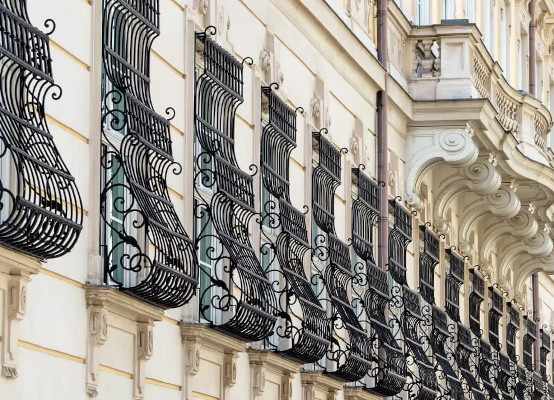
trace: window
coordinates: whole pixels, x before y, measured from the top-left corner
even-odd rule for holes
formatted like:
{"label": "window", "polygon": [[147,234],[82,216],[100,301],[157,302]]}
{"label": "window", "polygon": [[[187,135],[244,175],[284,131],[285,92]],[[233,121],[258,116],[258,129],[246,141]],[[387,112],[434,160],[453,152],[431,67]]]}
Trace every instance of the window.
{"label": "window", "polygon": [[416,13],[415,22],[418,25],[429,25],[430,23],[431,12],[430,5],[430,0],[415,0],[416,4],[415,15]]}
{"label": "window", "polygon": [[442,17],[444,20],[453,19],[455,18],[455,0],[443,0],[443,13]]}
{"label": "window", "polygon": [[508,41],[509,37],[508,26],[509,21],[508,20],[508,14],[506,9],[506,5],[501,6],[501,16],[500,14],[501,21],[500,48],[501,52],[500,63],[503,70],[503,74],[506,78],[509,76],[508,71],[509,66],[508,61],[508,46],[509,48]]}
{"label": "window", "polygon": [[475,0],[466,0],[466,17],[470,23],[475,23]]}
{"label": "window", "polygon": [[484,0],[483,4],[484,10],[483,14],[484,18],[483,20],[484,28],[484,42],[490,54],[494,56],[494,37],[493,39],[495,17],[494,14],[493,4],[493,0]]}

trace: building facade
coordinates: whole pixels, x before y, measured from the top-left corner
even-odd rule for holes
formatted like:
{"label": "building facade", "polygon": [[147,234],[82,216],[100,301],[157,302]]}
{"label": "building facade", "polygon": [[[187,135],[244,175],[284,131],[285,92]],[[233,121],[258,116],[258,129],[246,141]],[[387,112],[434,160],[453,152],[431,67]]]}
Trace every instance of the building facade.
{"label": "building facade", "polygon": [[109,399],[184,400],[554,399],[554,359],[551,354],[554,325],[554,232],[554,154],[551,149],[554,76],[554,1],[543,0],[0,0],[0,400]]}

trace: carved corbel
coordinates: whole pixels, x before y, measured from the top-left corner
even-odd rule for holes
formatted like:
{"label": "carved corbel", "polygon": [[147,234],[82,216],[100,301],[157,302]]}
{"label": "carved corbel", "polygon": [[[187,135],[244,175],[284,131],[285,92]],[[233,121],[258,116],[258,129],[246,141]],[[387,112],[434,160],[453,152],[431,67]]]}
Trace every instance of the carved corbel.
{"label": "carved corbel", "polygon": [[449,225],[446,219],[446,214],[450,206],[458,197],[466,192],[473,192],[479,195],[486,195],[495,192],[501,186],[501,176],[496,167],[496,163],[493,157],[489,156],[480,156],[474,164],[461,168],[456,168],[445,165],[440,169],[435,179],[438,183],[437,194],[434,199],[434,224],[439,233],[446,234],[449,232]]}
{"label": "carved corbel", "polygon": [[466,128],[449,128],[441,130],[429,127],[427,128],[412,128],[408,144],[407,175],[406,180],[407,200],[409,204],[419,210],[423,209],[424,205],[422,200],[419,196],[420,188],[422,182],[427,172],[437,165],[443,163],[460,167],[471,165],[478,158],[478,149],[472,138],[472,132]]}
{"label": "carved corbel", "polygon": [[263,363],[255,362],[251,361],[250,365],[251,367],[253,396],[256,398],[263,395],[265,389],[266,379],[266,372]]}
{"label": "carved corbel", "polygon": [[546,256],[552,252],[554,246],[548,230],[543,227],[532,237],[521,240],[514,238],[512,240],[506,241],[506,243],[503,247],[502,256],[499,261],[500,269],[500,276],[506,276],[510,269],[518,269],[520,265],[524,265],[526,261]]}
{"label": "carved corbel", "polygon": [[539,226],[529,207],[524,209],[522,208],[518,214],[511,218],[495,218],[494,222],[487,226],[484,230],[480,240],[480,261],[490,260],[491,254],[495,246],[503,239],[507,239],[511,237],[515,237],[519,240],[531,237],[537,233]]}
{"label": "carved corbel", "polygon": [[87,373],[86,392],[89,397],[98,397],[99,351],[100,347],[105,344],[108,338],[108,311],[103,307],[92,306],[88,310],[89,337],[88,346],[88,352],[86,362]]}
{"label": "carved corbel", "polygon": [[135,364],[134,385],[134,395],[135,399],[144,399],[145,377],[146,362],[150,359],[153,353],[153,330],[154,324],[151,322],[138,322],[137,325],[136,350]]}
{"label": "carved corbel", "polygon": [[282,376],[281,389],[281,395],[280,400],[292,400],[293,392],[292,387],[293,389],[293,385],[294,373],[287,373]]}
{"label": "carved corbel", "polygon": [[[225,388],[229,388],[233,387],[236,383],[237,377],[237,365],[238,353],[233,351],[225,353],[223,362],[225,363],[223,367],[224,371],[224,384]],[[265,375],[264,377],[264,386],[265,384]]]}
{"label": "carved corbel", "polygon": [[469,243],[470,232],[474,229],[478,222],[484,218],[491,215],[503,218],[510,218],[515,216],[519,211],[521,207],[521,203],[516,193],[518,187],[512,182],[503,184],[495,193],[484,196],[479,196],[473,193],[467,193],[464,197],[464,215],[460,223],[458,236],[460,243]]}
{"label": "carved corbel", "polygon": [[18,376],[17,365],[17,360],[19,333],[19,324],[26,312],[26,301],[27,285],[30,280],[27,276],[21,275],[9,276],[7,284],[6,299],[6,309],[4,321],[4,332],[0,344],[2,344],[2,376],[9,378],[15,378]]}

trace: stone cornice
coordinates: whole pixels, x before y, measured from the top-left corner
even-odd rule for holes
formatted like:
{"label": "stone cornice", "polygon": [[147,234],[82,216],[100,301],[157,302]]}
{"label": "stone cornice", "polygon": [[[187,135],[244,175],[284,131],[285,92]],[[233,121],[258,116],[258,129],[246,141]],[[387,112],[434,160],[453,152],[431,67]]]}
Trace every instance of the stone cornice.
{"label": "stone cornice", "polygon": [[214,329],[204,324],[196,323],[180,323],[182,340],[185,342],[195,342],[222,352],[227,352],[231,351],[236,352],[242,352],[246,350],[246,343],[238,339],[232,337]]}
{"label": "stone cornice", "polygon": [[262,364],[268,368],[268,369],[273,370],[279,373],[295,373],[300,371],[302,364],[291,360],[285,357],[279,355],[271,351],[251,349],[248,349],[248,353],[249,359],[251,364]]}
{"label": "stone cornice", "polygon": [[326,391],[330,393],[337,392],[343,389],[344,383],[330,377],[326,375],[321,372],[313,371],[305,371],[301,373],[301,380],[303,385],[312,385],[319,390]]}
{"label": "stone cornice", "polygon": [[85,287],[86,293],[86,299],[87,307],[95,306],[96,307],[101,307],[112,313],[117,314],[123,317],[139,322],[150,322],[162,320],[164,313],[162,309],[148,304],[138,299],[128,295],[114,288],[107,286],[92,286],[88,285]]}
{"label": "stone cornice", "polygon": [[345,400],[379,400],[383,399],[383,396],[371,393],[361,387],[354,387],[344,386],[344,396]]}
{"label": "stone cornice", "polygon": [[0,247],[0,273],[4,273],[10,275],[27,275],[38,274],[41,264],[39,260],[3,247]]}

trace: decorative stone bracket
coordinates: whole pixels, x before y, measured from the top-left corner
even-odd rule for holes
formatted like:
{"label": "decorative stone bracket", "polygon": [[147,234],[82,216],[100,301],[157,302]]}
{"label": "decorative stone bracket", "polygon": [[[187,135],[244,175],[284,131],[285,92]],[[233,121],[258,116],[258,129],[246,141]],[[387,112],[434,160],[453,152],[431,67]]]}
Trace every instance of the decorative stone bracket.
{"label": "decorative stone bracket", "polygon": [[40,262],[33,258],[2,248],[0,251],[0,295],[3,290],[6,294],[0,314],[2,320],[0,324],[0,355],[1,375],[8,378],[16,378],[18,374],[17,365],[17,359],[19,336],[19,323],[23,319],[26,312],[27,286],[30,280],[30,275],[39,273]]}
{"label": "decorative stone bracket", "polygon": [[135,337],[133,382],[133,388],[134,399],[144,399],[146,361],[151,358],[153,351],[153,332],[154,322],[162,320],[163,310],[145,303],[108,286],[86,286],[86,296],[89,330],[86,366],[87,375],[86,386],[86,392],[89,397],[98,397],[98,379],[100,362],[99,355],[100,347],[109,341],[109,326],[116,321],[112,316],[117,315],[135,322],[136,329],[134,333]]}
{"label": "decorative stone bracket", "polygon": [[[246,350],[246,344],[238,339],[233,338],[203,324],[186,322],[188,323],[181,323],[181,336],[182,336],[185,365],[184,388],[184,400],[192,400],[195,389],[194,377],[199,373],[202,363],[202,359],[209,356],[209,352],[220,360],[221,366],[220,399],[225,400],[227,397],[228,390],[236,384],[237,376],[237,367],[238,353]],[[218,384],[214,380],[213,385]]]}
{"label": "decorative stone bracket", "polygon": [[336,400],[338,392],[343,389],[343,383],[327,376],[320,372],[311,371],[309,372],[302,372],[301,376],[303,395],[303,400],[317,400],[323,398],[326,400]]}
{"label": "decorative stone bracket", "polygon": [[295,373],[300,370],[301,364],[295,362],[271,352],[263,350],[249,349],[248,353],[251,370],[252,394],[252,400],[255,400],[263,395],[269,374],[279,377],[273,382],[280,385],[280,395],[279,400],[292,400],[292,383]]}
{"label": "decorative stone bracket", "polygon": [[379,395],[369,392],[361,387],[350,387],[346,386],[344,389],[344,396],[345,400],[380,400],[384,398]]}
{"label": "decorative stone bracket", "polygon": [[471,127],[456,127],[444,129],[439,129],[435,127],[412,127],[409,138],[408,147],[406,188],[407,192],[407,200],[410,205],[419,210],[423,209],[424,205],[422,200],[419,196],[420,186],[427,172],[437,165],[443,162],[455,166],[463,167],[474,163],[478,156],[478,149],[473,140],[473,131]]}

